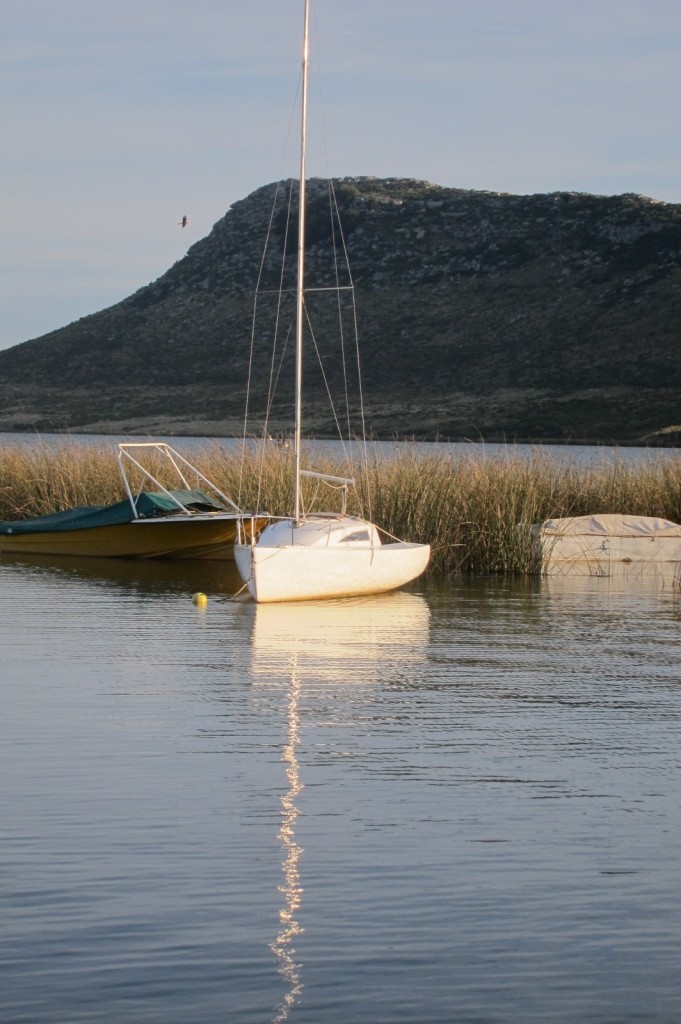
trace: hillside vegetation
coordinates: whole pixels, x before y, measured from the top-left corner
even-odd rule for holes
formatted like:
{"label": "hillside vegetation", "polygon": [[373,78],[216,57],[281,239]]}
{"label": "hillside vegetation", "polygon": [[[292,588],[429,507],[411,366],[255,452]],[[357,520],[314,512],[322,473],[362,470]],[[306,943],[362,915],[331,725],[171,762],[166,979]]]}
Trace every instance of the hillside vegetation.
{"label": "hillside vegetation", "polygon": [[[459,437],[658,443],[681,438],[679,395],[681,380],[681,207],[633,195],[606,197],[569,193],[523,196],[457,190],[411,180],[360,178],[333,182],[355,287],[367,424],[374,436]],[[281,266],[275,247],[295,251],[295,232],[286,229],[287,189],[268,184],[238,203],[168,272],[121,303],[0,354],[0,429],[19,429],[240,434],[242,426],[248,371],[254,293],[271,216],[272,254],[262,267],[260,311],[255,330],[251,407],[259,416],[270,379],[271,300],[264,294],[277,288]],[[314,180],[310,187],[308,286],[318,288],[334,285],[333,228],[328,212],[328,183]],[[279,383],[268,426],[272,432],[287,430],[291,420],[290,346],[280,352]],[[306,434],[332,434],[334,425],[324,404],[310,400],[305,425]],[[318,309],[317,341],[323,352],[334,301],[321,291],[308,298]],[[330,354],[324,368],[331,391],[342,390],[342,360]],[[321,373],[312,359],[304,370],[310,395],[320,390]],[[346,410],[352,429],[359,429],[356,404]],[[292,315],[289,301],[281,316]]]}

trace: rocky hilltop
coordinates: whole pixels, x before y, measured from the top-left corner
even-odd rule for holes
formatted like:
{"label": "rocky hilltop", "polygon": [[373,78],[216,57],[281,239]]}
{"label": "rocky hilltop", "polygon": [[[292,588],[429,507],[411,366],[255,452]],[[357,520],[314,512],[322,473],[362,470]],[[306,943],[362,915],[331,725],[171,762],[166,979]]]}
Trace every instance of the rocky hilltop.
{"label": "rocky hilltop", "polygon": [[[368,429],[378,436],[615,441],[672,440],[680,436],[681,208],[632,194],[610,197],[568,193],[521,196],[445,188],[413,180],[360,178],[332,182],[354,284]],[[287,186],[267,185],[233,206],[206,237],[160,278],[118,304],[37,339],[0,352],[0,428],[184,433],[239,433],[242,427],[251,344],[255,355],[250,383],[251,408],[263,410],[271,377],[280,379],[269,423],[271,431],[285,430],[291,419],[290,347],[281,343],[274,373],[270,352],[271,330],[253,322],[253,297],[259,280],[261,313],[274,322],[274,294],[281,275],[281,251],[295,252],[295,229],[287,228]],[[310,183],[308,287],[320,290],[335,284],[334,247],[339,237],[328,211],[328,182]],[[311,402],[305,427],[307,433],[330,433],[333,425],[325,405]],[[319,309],[318,348],[324,350],[333,303],[319,290]],[[329,356],[324,370],[331,390],[341,389],[342,359]],[[304,373],[313,392],[322,374],[312,360]],[[273,245],[263,263],[263,244],[268,231]],[[290,295],[279,315],[282,323],[290,316]],[[355,427],[357,409],[352,403],[348,413]]]}

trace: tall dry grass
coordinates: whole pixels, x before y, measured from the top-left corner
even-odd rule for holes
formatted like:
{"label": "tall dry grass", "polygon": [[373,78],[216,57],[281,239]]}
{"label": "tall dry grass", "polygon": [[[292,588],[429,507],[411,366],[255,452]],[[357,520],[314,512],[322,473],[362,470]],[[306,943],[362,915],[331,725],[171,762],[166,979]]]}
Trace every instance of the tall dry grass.
{"label": "tall dry grass", "polygon": [[[538,451],[532,458],[511,453],[506,457],[453,457],[446,453],[423,456],[407,448],[396,457],[373,457],[364,468],[333,458],[316,459],[314,469],[341,476],[354,475],[358,484],[348,495],[348,510],[371,517],[387,533],[401,538],[429,542],[433,548],[432,569],[445,572],[498,573],[530,573],[534,568],[526,525],[555,517],[614,512],[657,516],[681,523],[681,456],[630,464],[621,460],[590,466],[560,463]],[[80,505],[107,504],[125,497],[113,446],[86,446],[65,442],[62,446],[0,447],[0,520],[25,518]],[[245,509],[287,514],[292,508],[293,452],[271,445],[263,455],[255,445],[238,452],[215,443],[207,445],[191,458],[198,468]],[[307,510],[340,508],[340,497],[320,481],[306,480],[303,499]],[[165,486],[177,487],[177,481],[164,474],[160,462],[156,467]]]}
{"label": "tall dry grass", "polygon": [[124,497],[124,487],[117,467],[114,449],[98,448],[67,443],[57,446],[38,443],[30,447],[0,447],[0,519],[22,519],[46,514],[70,507],[111,503]]}

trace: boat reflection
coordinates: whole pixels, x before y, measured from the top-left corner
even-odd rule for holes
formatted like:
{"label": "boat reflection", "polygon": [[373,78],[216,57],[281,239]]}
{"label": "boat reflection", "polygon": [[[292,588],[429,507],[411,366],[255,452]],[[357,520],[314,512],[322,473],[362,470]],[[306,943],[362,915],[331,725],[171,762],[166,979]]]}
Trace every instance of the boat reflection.
{"label": "boat reflection", "polygon": [[286,733],[281,759],[285,767],[286,788],[281,798],[278,837],[282,858],[279,891],[283,900],[279,912],[279,932],[270,947],[278,962],[278,970],[286,985],[286,993],[274,1012],[273,1024],[284,1024],[303,992],[302,965],[298,960],[294,943],[304,930],[299,920],[304,890],[299,865],[304,850],[295,833],[300,810],[298,800],[304,788],[299,755],[301,748],[301,700],[306,681],[366,685],[390,678],[390,664],[402,666],[422,661],[426,656],[429,633],[429,607],[421,596],[399,592],[390,594],[334,601],[309,602],[293,604],[263,604],[255,606],[252,640],[252,673],[255,680],[284,680],[287,688],[286,715]]}
{"label": "boat reflection", "polygon": [[255,678],[280,676],[287,673],[294,657],[303,678],[361,684],[385,675],[379,670],[385,661],[394,661],[402,665],[424,659],[429,630],[429,606],[421,595],[398,591],[393,593],[340,600],[259,605],[255,609],[252,650],[253,656],[252,672]]}
{"label": "boat reflection", "polygon": [[205,561],[188,559],[180,561],[78,557],[58,555],[26,555],[4,554],[0,556],[0,567],[23,567],[29,573],[36,575],[55,576],[87,583],[96,587],[123,592],[132,592],[155,597],[159,594],[183,594],[201,591],[230,598],[243,586],[234,564],[228,561]]}

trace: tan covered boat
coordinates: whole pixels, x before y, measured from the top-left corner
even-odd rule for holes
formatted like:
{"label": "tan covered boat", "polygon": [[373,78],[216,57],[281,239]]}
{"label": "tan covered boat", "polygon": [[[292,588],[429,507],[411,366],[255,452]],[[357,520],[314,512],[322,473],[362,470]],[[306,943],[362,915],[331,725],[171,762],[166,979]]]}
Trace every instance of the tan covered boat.
{"label": "tan covered boat", "polygon": [[681,574],[681,525],[661,518],[622,514],[594,514],[585,516],[549,520],[532,526],[531,531],[534,555],[544,575],[599,575],[603,576]]}

